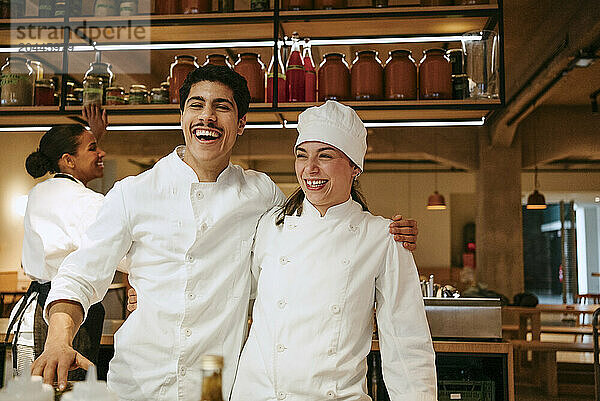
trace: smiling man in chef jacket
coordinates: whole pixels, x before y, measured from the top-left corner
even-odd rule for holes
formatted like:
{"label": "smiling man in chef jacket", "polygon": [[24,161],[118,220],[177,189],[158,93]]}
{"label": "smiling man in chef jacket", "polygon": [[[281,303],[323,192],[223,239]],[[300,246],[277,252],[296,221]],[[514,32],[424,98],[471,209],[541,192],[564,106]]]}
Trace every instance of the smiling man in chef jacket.
{"label": "smiling man in chef jacket", "polygon": [[[91,305],[102,300],[112,279],[118,262],[125,256],[128,260],[129,281],[137,293],[138,306],[115,335],[115,355],[109,366],[108,385],[122,400],[166,400],[198,401],[202,377],[200,356],[206,354],[224,355],[223,388],[224,400],[229,396],[244,336],[250,287],[250,250],[259,216],[284,200],[284,196],[267,175],[232,165],[229,160],[237,137],[243,133],[250,97],[245,79],[226,67],[208,65],[190,73],[180,91],[181,124],[185,142],[145,173],[119,181],[107,195],[97,220],[83,238],[80,248],[66,258],[52,284],[45,311],[49,329],[44,353],[33,363],[32,372],[50,383],[58,376],[59,387],[65,387],[68,369],[78,366],[86,368],[90,362],[71,348],[72,340]],[[412,241],[408,248],[414,247],[415,228],[411,222],[398,221],[389,229],[399,239]]]}

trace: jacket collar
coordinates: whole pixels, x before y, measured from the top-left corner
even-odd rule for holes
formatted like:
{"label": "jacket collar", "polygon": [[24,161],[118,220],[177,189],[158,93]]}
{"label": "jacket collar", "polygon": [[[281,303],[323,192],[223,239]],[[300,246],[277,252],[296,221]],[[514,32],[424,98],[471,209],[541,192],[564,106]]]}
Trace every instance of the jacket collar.
{"label": "jacket collar", "polygon": [[362,207],[350,197],[348,200],[340,204],[329,207],[324,216],[321,216],[317,208],[313,205],[305,198],[303,202],[303,215],[312,219],[333,220],[345,218],[354,213],[362,211]]}
{"label": "jacket collar", "polygon": [[[183,160],[185,153],[186,149],[185,145],[181,145],[176,147],[169,157],[172,161],[172,163],[180,174],[180,177],[184,180],[189,183],[199,183],[199,181],[197,176],[194,170],[187,164]],[[216,183],[223,183],[227,182],[232,175],[234,170],[233,166],[231,162],[229,162],[228,166],[221,172],[217,178]],[[213,183],[201,183],[199,184],[215,184]]]}

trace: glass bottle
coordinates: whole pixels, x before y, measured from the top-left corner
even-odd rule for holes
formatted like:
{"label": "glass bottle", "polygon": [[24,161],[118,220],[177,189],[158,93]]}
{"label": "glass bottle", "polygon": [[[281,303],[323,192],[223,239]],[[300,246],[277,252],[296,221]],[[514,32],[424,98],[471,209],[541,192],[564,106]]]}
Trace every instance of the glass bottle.
{"label": "glass bottle", "polygon": [[28,64],[26,59],[21,57],[8,57],[5,64],[1,68],[1,75],[0,86],[1,90],[0,105],[5,106],[29,106],[33,105],[33,97],[34,83],[33,79],[34,73],[32,69]]}
{"label": "glass bottle", "polygon": [[208,64],[224,66],[231,68],[232,68],[231,64],[229,63],[228,56],[220,54],[210,54],[206,56],[206,60],[203,65],[204,66],[208,65]]}
{"label": "glass bottle", "polygon": [[117,0],[95,0],[94,5],[94,16],[100,17],[109,16],[115,16],[119,15],[119,6]]}
{"label": "glass bottle", "polygon": [[147,89],[145,85],[131,85],[129,93],[129,104],[133,105],[134,104],[148,104],[149,102]]}
{"label": "glass bottle", "polygon": [[269,0],[250,0],[250,7],[251,11],[267,11],[269,8]]}
{"label": "glass bottle", "polygon": [[353,63],[351,70],[351,97],[356,100],[378,100],[383,98],[383,68],[380,60],[377,58],[378,52],[369,50],[367,51],[360,51],[356,53],[356,58]]}
{"label": "glass bottle", "polygon": [[318,97],[319,101],[334,100],[345,100],[350,98],[350,73],[348,65],[345,59],[345,55],[338,53],[330,53],[325,55],[323,60],[319,67],[317,85],[318,83]]}
{"label": "glass bottle", "polygon": [[232,12],[234,12],[235,7],[234,0],[218,0],[218,11],[221,12],[227,13]]}
{"label": "glass bottle", "polygon": [[212,5],[211,0],[183,0],[183,14],[193,14],[204,13],[212,11]]}
{"label": "glass bottle", "polygon": [[34,72],[34,77],[37,82],[37,80],[41,80],[43,79],[44,71],[43,67],[41,63],[41,62],[33,60],[28,60],[28,62],[30,66]]}
{"label": "glass bottle", "polygon": [[[277,101],[280,102],[287,102],[286,85],[286,76],[284,67],[281,55],[281,43],[278,43],[278,48],[277,52],[278,58],[278,73],[277,86],[278,90]],[[274,88],[273,84],[274,72],[274,63],[275,57],[273,56],[271,60],[268,68],[267,77],[267,85],[266,94],[267,102],[270,103],[273,101],[273,94]]]}
{"label": "glass bottle", "polygon": [[288,102],[303,102],[305,97],[305,75],[302,54],[300,48],[299,36],[297,32],[294,32],[292,36],[292,45],[289,57],[288,57],[286,65],[286,78]]}
{"label": "glass bottle", "polygon": [[83,105],[94,104],[101,105],[103,102],[103,94],[104,80],[102,77],[95,75],[86,75],[83,82]]}
{"label": "glass bottle", "polygon": [[121,1],[120,6],[120,16],[128,16],[137,15],[138,13],[138,4],[137,0],[133,1]]}
{"label": "glass bottle", "polygon": [[[101,62],[101,53],[96,51],[95,62],[90,63],[90,67],[84,76],[84,98],[83,105],[87,104],[86,99],[90,100],[95,103],[96,90],[98,89],[98,84],[101,84],[101,104],[105,104],[105,94],[106,88],[112,86],[112,82],[114,75],[112,72],[110,64]],[[88,86],[86,90],[86,80],[88,80]],[[89,92],[86,98],[86,91],[90,91]]]}
{"label": "glass bottle", "polygon": [[384,68],[384,98],[392,100],[417,100],[417,67],[414,59],[413,59],[409,50],[394,50],[389,53],[389,57]]}
{"label": "glass bottle", "polygon": [[175,56],[175,61],[171,64],[169,80],[170,84],[170,103],[179,104],[179,90],[188,74],[199,67],[196,61],[197,60],[195,56],[185,55]]}
{"label": "glass bottle", "polygon": [[316,100],[317,79],[315,65],[312,56],[310,40],[309,38],[304,38],[305,42],[303,52],[304,75],[305,81],[305,93],[304,102],[315,102]]}
{"label": "glass bottle", "polygon": [[203,372],[202,391],[201,401],[223,401],[222,392],[222,382],[223,356],[205,355],[201,356],[201,367]]}
{"label": "glass bottle", "polygon": [[181,0],[159,0],[155,2],[155,7],[154,14],[166,15],[179,14],[181,11]]}
{"label": "glass bottle", "polygon": [[259,54],[253,53],[243,53],[238,55],[238,59],[233,69],[246,79],[251,98],[251,102],[256,102],[261,103],[265,102],[265,65],[261,62]]}
{"label": "glass bottle", "polygon": [[444,49],[438,48],[433,48],[424,51],[424,55],[420,62],[419,69],[419,76],[420,100],[452,99],[452,74],[451,65]]}
{"label": "glass bottle", "polygon": [[39,0],[38,12],[38,16],[41,17],[53,17],[54,15],[54,8],[55,0]]}

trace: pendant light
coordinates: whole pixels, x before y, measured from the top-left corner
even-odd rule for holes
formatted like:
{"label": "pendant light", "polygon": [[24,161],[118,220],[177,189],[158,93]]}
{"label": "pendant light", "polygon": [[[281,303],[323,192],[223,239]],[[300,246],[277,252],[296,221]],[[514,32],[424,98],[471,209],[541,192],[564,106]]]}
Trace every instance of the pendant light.
{"label": "pendant light", "polygon": [[538,178],[537,155],[537,136],[534,130],[534,142],[533,146],[535,167],[534,174],[534,190],[528,197],[526,209],[533,210],[541,210],[546,209],[546,205],[545,198],[538,190],[539,185]]}
{"label": "pendant light", "polygon": [[[434,178],[435,188],[434,193],[429,196],[427,206],[427,210],[445,210],[447,207],[445,201],[444,196],[440,194],[437,190],[438,186],[437,181],[437,166],[435,167]],[[436,155],[437,157],[437,138],[434,143]]]}
{"label": "pendant light", "polygon": [[534,190],[529,196],[527,202],[526,208],[530,210],[542,210],[547,208],[547,207],[544,195],[537,190],[539,185],[538,180],[538,169],[536,164],[534,175]]}

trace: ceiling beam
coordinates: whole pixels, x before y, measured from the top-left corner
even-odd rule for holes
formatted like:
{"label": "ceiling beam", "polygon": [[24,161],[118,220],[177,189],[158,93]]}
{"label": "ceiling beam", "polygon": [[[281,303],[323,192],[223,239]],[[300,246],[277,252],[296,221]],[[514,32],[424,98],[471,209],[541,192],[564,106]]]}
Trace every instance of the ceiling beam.
{"label": "ceiling beam", "polygon": [[[509,100],[505,108],[495,112],[491,121],[490,131],[492,145],[509,147],[513,141],[519,123],[544,101],[549,94],[552,88],[572,67],[572,61],[580,50],[592,48],[594,52],[598,50],[600,35],[600,9],[596,1],[584,1],[584,5],[571,15],[569,22],[562,25],[562,31],[559,31],[553,44],[549,45],[554,50],[549,59],[540,59],[540,63],[529,79],[519,91]],[[534,57],[542,51],[533,49],[528,55],[522,54],[521,57]]]}
{"label": "ceiling beam", "polygon": [[518,135],[522,141],[522,168],[530,168],[565,158],[584,159],[600,159],[600,115],[592,113],[590,107],[544,106],[537,109],[519,124]]}

